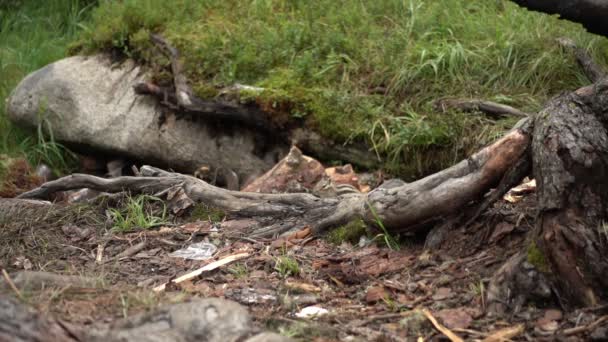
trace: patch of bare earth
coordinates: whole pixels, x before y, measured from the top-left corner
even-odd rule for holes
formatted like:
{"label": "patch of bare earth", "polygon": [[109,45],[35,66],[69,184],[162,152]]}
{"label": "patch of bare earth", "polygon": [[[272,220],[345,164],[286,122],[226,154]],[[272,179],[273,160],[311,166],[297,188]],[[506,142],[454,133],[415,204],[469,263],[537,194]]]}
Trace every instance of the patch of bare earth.
{"label": "patch of bare earth", "polygon": [[[395,251],[373,243],[360,247],[344,243],[338,246],[310,236],[306,229],[283,240],[261,240],[228,238],[228,233],[248,222],[226,221],[222,222],[196,221],[122,234],[110,233],[102,207],[86,206],[74,216],[48,217],[30,222],[29,226],[14,227],[10,222],[3,223],[0,235],[3,250],[0,261],[14,287],[5,282],[2,293],[17,297],[41,311],[51,313],[64,322],[84,325],[113,322],[140,312],[151,310],[162,304],[186,301],[194,297],[224,297],[248,306],[258,325],[304,340],[328,341],[343,340],[350,337],[361,340],[443,339],[438,326],[466,340],[483,339],[499,333],[513,340],[535,340],[560,336],[575,340],[584,340],[586,331],[568,330],[575,326],[583,327],[599,317],[599,313],[587,311],[564,313],[560,308],[541,303],[536,307],[524,307],[518,314],[506,317],[488,317],[485,313],[484,295],[489,278],[510,256],[522,248],[525,234],[531,228],[535,202],[532,195],[515,204],[500,202],[470,226],[450,228],[450,238],[426,250],[419,242],[402,243],[402,250]],[[209,242],[219,247],[211,259],[202,261],[187,260],[168,256],[172,252],[197,242]],[[242,254],[241,259],[178,283],[178,277],[216,261]],[[76,276],[86,280],[59,282],[47,279],[23,281],[24,271]]]}

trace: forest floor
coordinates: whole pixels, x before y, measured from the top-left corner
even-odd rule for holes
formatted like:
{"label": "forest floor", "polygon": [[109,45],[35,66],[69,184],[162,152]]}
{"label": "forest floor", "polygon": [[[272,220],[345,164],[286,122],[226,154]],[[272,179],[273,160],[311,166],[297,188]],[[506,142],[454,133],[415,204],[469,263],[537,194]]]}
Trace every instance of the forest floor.
{"label": "forest floor", "polygon": [[[38,310],[80,327],[114,322],[165,304],[183,302],[193,298],[220,297],[235,301],[247,307],[259,326],[300,340],[311,341],[360,340],[364,341],[445,340],[445,336],[430,318],[464,340],[535,340],[561,338],[575,341],[604,336],[605,331],[596,328],[606,319],[593,310],[565,312],[555,303],[550,301],[524,307],[516,314],[491,317],[486,314],[485,294],[489,278],[512,255],[523,248],[526,234],[534,226],[536,196],[532,192],[514,203],[503,200],[497,203],[473,224],[449,229],[449,236],[431,248],[424,248],[424,237],[401,238],[399,250],[390,249],[381,243],[364,239],[358,244],[329,242],[327,238],[312,238],[306,228],[286,239],[272,240],[234,239],[230,233],[247,227],[248,221],[220,219],[213,212],[195,209],[193,213],[166,221],[153,228],[128,232],[108,229],[117,218],[107,213],[133,199],[127,196],[85,205],[72,205],[69,210],[31,219],[28,223],[4,221],[0,234],[0,266],[8,271],[0,293],[16,297]],[[170,254],[200,241],[218,247],[212,257],[206,260],[188,260]],[[157,287],[210,263],[238,254],[243,258],[179,284],[169,284],[161,291]],[[40,272],[78,276],[82,281],[40,279]],[[150,208],[164,209],[159,202],[152,201]],[[307,310],[317,315],[302,317]],[[16,285],[12,289],[6,278]]]}

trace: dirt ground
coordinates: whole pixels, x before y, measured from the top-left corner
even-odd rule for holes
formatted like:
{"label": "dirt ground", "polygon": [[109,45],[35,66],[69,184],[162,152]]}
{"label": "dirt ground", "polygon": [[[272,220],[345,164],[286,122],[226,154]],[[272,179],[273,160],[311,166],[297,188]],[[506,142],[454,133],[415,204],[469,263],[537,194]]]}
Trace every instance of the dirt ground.
{"label": "dirt ground", "polygon": [[[591,340],[601,323],[596,323],[606,309],[566,312],[552,301],[526,306],[519,313],[503,317],[489,317],[485,312],[484,296],[490,275],[510,256],[523,247],[523,239],[534,223],[534,194],[514,204],[502,200],[471,226],[451,228],[442,242],[424,249],[424,236],[401,237],[399,250],[391,250],[382,243],[382,238],[353,245],[347,242],[336,245],[323,238],[310,238],[306,229],[288,239],[259,241],[246,238],[229,238],[235,230],[246,229],[247,221],[222,220],[215,222],[191,215],[172,219],[172,223],[149,229],[125,233],[110,232],[106,210],[114,204],[78,205],[24,222],[4,221],[0,232],[0,262],[17,284],[15,290],[6,284],[1,291],[65,322],[85,326],[100,323],[110,323],[164,304],[186,301],[195,297],[221,297],[236,301],[248,307],[259,326],[302,340],[325,341],[352,340],[383,341],[423,340],[428,341],[447,340],[430,318],[465,340],[483,340],[497,334],[508,340]],[[85,285],[76,283],[24,285],[17,275],[25,270],[83,277],[88,281]],[[250,255],[181,284],[169,284],[164,291],[154,291],[155,287],[212,262],[239,253]],[[168,256],[172,252],[197,242],[208,242],[218,247],[212,259],[198,261]],[[298,317],[307,306],[324,311],[305,318]]]}

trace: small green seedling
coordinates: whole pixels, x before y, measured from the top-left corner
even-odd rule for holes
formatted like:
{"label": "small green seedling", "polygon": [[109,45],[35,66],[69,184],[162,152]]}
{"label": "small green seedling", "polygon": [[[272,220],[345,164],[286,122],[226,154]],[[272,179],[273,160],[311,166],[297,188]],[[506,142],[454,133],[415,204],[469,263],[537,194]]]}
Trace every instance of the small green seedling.
{"label": "small green seedling", "polygon": [[[129,232],[138,229],[146,229],[161,225],[166,223],[166,207],[163,201],[157,197],[146,195],[140,195],[135,197],[129,196],[128,195],[126,205],[122,210],[113,208],[114,209],[108,209],[113,222],[112,232]],[[150,207],[150,202],[160,202],[162,205],[162,211],[160,216],[155,215]]]}
{"label": "small green seedling", "polygon": [[367,205],[371,212],[374,217],[375,222],[377,226],[381,229],[383,233],[377,235],[374,239],[378,238],[382,238],[389,249],[394,250],[399,250],[400,247],[397,241],[388,231],[380,218],[377,214],[373,206],[367,201]]}

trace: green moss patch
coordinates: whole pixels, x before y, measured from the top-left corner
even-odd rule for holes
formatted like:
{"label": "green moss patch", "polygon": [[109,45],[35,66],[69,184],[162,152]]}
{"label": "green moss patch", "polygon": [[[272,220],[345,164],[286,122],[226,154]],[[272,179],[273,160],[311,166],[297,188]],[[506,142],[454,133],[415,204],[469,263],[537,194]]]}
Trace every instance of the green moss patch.
{"label": "green moss patch", "polygon": [[540,271],[545,273],[550,271],[550,268],[545,256],[534,241],[528,245],[527,254],[527,261],[534,266]]}
{"label": "green moss patch", "polygon": [[339,245],[344,242],[348,242],[352,244],[358,244],[360,237],[367,234],[367,226],[362,220],[358,219],[350,222],[345,225],[338,227],[328,232],[325,237],[327,241],[334,244]]}

